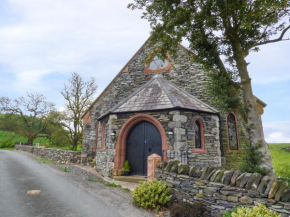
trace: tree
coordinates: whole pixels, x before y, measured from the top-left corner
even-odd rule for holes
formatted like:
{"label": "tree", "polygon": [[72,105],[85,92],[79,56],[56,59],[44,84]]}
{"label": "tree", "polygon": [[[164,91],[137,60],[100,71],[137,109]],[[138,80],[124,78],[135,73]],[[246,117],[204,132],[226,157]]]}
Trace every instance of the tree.
{"label": "tree", "polygon": [[92,103],[92,97],[97,90],[97,86],[95,83],[95,79],[91,78],[88,82],[84,82],[78,73],[72,73],[72,77],[69,81],[69,85],[65,85],[63,90],[61,93],[66,101],[65,110],[62,114],[62,125],[68,130],[69,134],[69,139],[72,146],[74,150],[77,150],[77,145],[82,142],[83,134],[83,125],[82,121],[81,116]]}
{"label": "tree", "polygon": [[27,93],[27,98],[22,97],[15,99],[10,99],[7,97],[0,97],[0,111],[5,114],[2,119],[1,128],[2,128],[15,133],[23,136],[28,139],[28,143],[33,144],[34,139],[39,137],[43,137],[48,126],[47,114],[54,109],[54,104],[50,102],[46,101],[46,97],[40,94]]}
{"label": "tree", "polygon": [[[144,9],[142,18],[147,19],[150,23],[152,29],[151,44],[160,43],[159,49],[154,51],[161,57],[165,58],[167,51],[174,56],[176,53],[178,44],[185,38],[190,42],[190,49],[195,55],[194,60],[204,64],[207,68],[216,69],[221,76],[229,77],[232,74],[237,74],[243,95],[243,100],[246,110],[246,115],[245,119],[248,137],[252,147],[258,147],[258,149],[263,155],[263,159],[259,166],[268,169],[273,169],[270,155],[268,150],[268,146],[263,137],[263,130],[259,123],[259,117],[256,111],[256,99],[253,94],[252,90],[251,81],[248,71],[246,58],[251,51],[259,51],[259,46],[284,40],[285,33],[290,29],[285,23],[281,21],[290,15],[290,2],[286,0],[185,0],[137,0],[127,6],[132,9]],[[279,34],[278,38],[272,39],[275,34]]]}

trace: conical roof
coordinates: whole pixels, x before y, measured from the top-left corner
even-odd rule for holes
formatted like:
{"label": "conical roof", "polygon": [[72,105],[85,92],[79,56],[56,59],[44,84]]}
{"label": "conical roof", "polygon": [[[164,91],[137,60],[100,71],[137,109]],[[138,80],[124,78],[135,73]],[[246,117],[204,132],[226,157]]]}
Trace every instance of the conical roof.
{"label": "conical roof", "polygon": [[145,84],[131,94],[126,98],[120,102],[115,106],[109,110],[110,111],[99,118],[99,119],[111,113],[139,112],[144,111],[159,110],[179,108],[210,113],[218,113],[218,111],[212,107],[198,99],[194,96],[188,93],[165,79],[159,74],[153,77]]}

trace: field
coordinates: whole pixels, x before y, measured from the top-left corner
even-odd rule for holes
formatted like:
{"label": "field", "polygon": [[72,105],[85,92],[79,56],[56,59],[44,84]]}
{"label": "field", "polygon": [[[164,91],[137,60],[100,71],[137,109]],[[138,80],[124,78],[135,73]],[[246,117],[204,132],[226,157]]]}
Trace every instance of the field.
{"label": "field", "polygon": [[288,152],[282,149],[283,148],[287,146],[290,146],[290,144],[269,144],[270,148],[270,152],[272,157],[274,168],[277,176],[286,179],[288,178],[290,181],[290,152]]}
{"label": "field", "polygon": [[[1,148],[1,143],[8,141],[12,141],[11,142],[12,145],[17,142],[27,143],[27,139],[25,137],[21,136],[17,136],[13,133],[12,132],[0,131],[0,146]],[[71,150],[71,147],[69,146],[55,146],[57,147],[50,146],[50,143],[48,139],[46,138],[38,138],[34,140],[33,144],[40,143],[38,144],[43,145],[47,147],[52,148],[66,150]],[[78,146],[77,151],[81,151],[81,146]]]}

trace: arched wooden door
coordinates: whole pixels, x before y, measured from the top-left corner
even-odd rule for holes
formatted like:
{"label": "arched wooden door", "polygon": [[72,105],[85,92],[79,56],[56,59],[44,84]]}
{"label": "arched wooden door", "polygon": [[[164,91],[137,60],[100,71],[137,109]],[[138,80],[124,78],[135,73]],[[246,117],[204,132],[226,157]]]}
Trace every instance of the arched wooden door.
{"label": "arched wooden door", "polygon": [[148,156],[154,153],[160,156],[164,156],[162,154],[162,141],[160,133],[158,129],[154,125],[147,121],[143,121],[135,125],[131,130],[127,138],[126,145],[126,160],[128,160],[131,167],[131,174],[136,175],[147,175],[147,160]]}

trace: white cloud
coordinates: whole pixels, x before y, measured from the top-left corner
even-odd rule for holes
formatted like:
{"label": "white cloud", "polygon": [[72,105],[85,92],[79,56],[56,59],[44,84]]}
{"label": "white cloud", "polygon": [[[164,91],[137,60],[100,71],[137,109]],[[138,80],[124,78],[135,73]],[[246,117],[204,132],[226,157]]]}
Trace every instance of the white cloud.
{"label": "white cloud", "polygon": [[[140,20],[140,11],[131,11],[126,7],[130,0],[123,1],[115,0],[108,1],[74,0],[8,0],[8,5],[5,5],[6,11],[9,16],[16,17],[12,22],[8,22],[0,25],[0,65],[6,65],[5,70],[16,76],[15,86],[22,86],[22,90],[34,88],[35,91],[43,91],[45,86],[41,81],[45,77],[42,72],[46,71],[46,75],[57,72],[67,76],[72,72],[77,71],[84,77],[94,76],[98,81],[98,78],[105,79],[111,79],[149,36],[150,28],[146,20]],[[29,72],[31,81],[25,75]],[[0,67],[0,74],[2,70]]]}
{"label": "white cloud", "polygon": [[276,121],[266,122],[263,124],[265,133],[265,140],[270,143],[290,143],[290,120],[285,120],[287,121]]}

